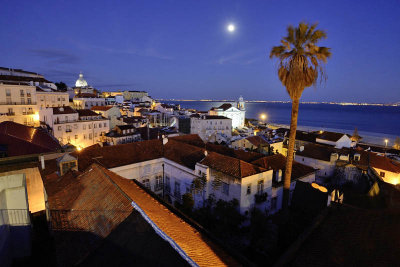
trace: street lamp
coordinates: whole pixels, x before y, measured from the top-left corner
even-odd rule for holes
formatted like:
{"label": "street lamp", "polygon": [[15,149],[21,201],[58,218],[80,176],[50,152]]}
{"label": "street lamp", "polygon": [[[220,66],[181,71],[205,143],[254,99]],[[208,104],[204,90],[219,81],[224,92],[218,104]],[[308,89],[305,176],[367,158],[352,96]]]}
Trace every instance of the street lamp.
{"label": "street lamp", "polygon": [[386,148],[388,143],[388,139],[383,140],[385,141],[385,148]]}
{"label": "street lamp", "polygon": [[264,122],[266,120],[267,116],[265,113],[261,113],[263,114],[260,114],[260,119]]}

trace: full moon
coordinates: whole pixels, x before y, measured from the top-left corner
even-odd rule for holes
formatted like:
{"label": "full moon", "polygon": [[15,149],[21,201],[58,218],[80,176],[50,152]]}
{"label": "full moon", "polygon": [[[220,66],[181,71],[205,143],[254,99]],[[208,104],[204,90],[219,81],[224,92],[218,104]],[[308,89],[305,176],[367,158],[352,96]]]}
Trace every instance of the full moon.
{"label": "full moon", "polygon": [[234,32],[235,30],[235,25],[231,24],[230,23],[227,27],[227,30],[230,32]]}

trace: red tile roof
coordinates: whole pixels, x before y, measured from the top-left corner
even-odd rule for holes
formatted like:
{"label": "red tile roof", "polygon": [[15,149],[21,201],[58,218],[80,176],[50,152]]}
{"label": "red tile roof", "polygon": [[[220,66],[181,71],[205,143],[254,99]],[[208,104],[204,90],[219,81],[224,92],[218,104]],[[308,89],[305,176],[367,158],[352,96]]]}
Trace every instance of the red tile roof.
{"label": "red tile roof", "polygon": [[[173,213],[173,209],[168,208],[132,181],[122,177],[97,164],[92,164],[85,172],[75,177],[67,175],[59,178],[45,175],[44,180],[50,208],[52,226],[53,230],[69,229],[73,228],[90,232],[102,237],[106,237],[133,212],[132,202],[165,234],[170,238],[199,266],[239,266],[241,265],[207,236],[187,222]],[[96,248],[99,244],[89,244],[89,245]],[[73,247],[80,244],[69,244]],[[94,212],[97,216],[89,216]],[[57,190],[52,190],[52,187],[57,187]],[[63,183],[63,187],[56,184]],[[86,246],[85,250],[92,250]],[[64,178],[69,182],[63,182]],[[90,220],[95,217],[95,221]],[[130,235],[127,230],[126,235]],[[98,216],[101,216],[100,222]]]}
{"label": "red tile roof", "polygon": [[59,115],[60,114],[70,114],[77,113],[77,111],[72,108],[68,106],[63,106],[65,107],[52,107],[53,111],[53,114]]}
{"label": "red tile roof", "polygon": [[208,152],[208,155],[199,163],[226,174],[238,178],[242,178],[250,176],[267,171],[267,170],[263,168],[253,164],[248,163],[244,161],[234,158],[226,156],[213,152]]}
{"label": "red tile roof", "polygon": [[[257,165],[266,169],[280,170],[284,171],[286,166],[286,157],[280,154],[274,154],[276,155],[267,156],[252,162],[253,164]],[[313,168],[294,161],[292,167],[292,175],[291,179],[293,180],[301,178],[314,173],[316,170]]]}
{"label": "red tile roof", "polygon": [[58,142],[44,130],[39,128],[38,129],[13,122],[9,121],[4,122],[0,123],[0,144],[6,146],[7,156],[16,156],[32,154],[36,154],[50,152],[55,152],[61,148]]}
{"label": "red tile roof", "polygon": [[90,110],[95,111],[107,111],[115,106],[94,106],[90,108],[92,109]]}
{"label": "red tile roof", "polygon": [[79,159],[78,167],[81,171],[85,169],[94,162],[99,163],[107,168],[111,168],[160,158],[163,156],[163,148],[162,141],[157,139],[153,140],[150,140],[132,143],[110,146],[101,147],[98,145],[88,147],[80,151],[71,154]]}
{"label": "red tile roof", "polygon": [[251,137],[247,137],[246,140],[247,140],[255,146],[266,145],[269,143],[262,138],[263,137],[257,136],[249,136]]}
{"label": "red tile roof", "polygon": [[87,109],[81,109],[77,110],[77,111],[79,115],[79,117],[86,116],[99,116],[99,114],[91,110]]}
{"label": "red tile roof", "polygon": [[86,93],[80,93],[74,96],[76,97],[73,98],[98,98],[96,94]]}
{"label": "red tile roof", "polygon": [[204,153],[205,149],[194,146],[184,143],[178,142],[170,138],[167,143],[164,147],[164,157],[175,162],[194,170],[196,163],[201,161],[205,157]]}
{"label": "red tile roof", "polygon": [[324,132],[318,135],[317,138],[320,139],[329,141],[336,142],[346,134],[333,132],[325,131]]}
{"label": "red tile roof", "polygon": [[185,135],[179,136],[169,138],[169,140],[172,140],[192,145],[202,148],[206,147],[205,146],[205,144],[203,140],[196,134],[189,134]]}

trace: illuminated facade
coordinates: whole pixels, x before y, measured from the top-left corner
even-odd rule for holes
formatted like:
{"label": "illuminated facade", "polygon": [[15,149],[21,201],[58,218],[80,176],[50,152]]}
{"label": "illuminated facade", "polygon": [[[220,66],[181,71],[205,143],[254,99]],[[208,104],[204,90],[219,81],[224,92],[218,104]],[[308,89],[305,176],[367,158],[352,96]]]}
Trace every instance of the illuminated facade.
{"label": "illuminated facade", "polygon": [[5,121],[14,121],[14,122],[30,126],[39,126],[38,113],[36,94],[36,87],[31,85],[21,83],[9,82],[0,83],[0,122]]}
{"label": "illuminated facade", "polygon": [[53,135],[62,145],[71,144],[79,148],[83,148],[100,142],[102,138],[109,130],[109,120],[90,110],[75,110],[70,107],[60,107],[58,108],[49,108],[40,111],[40,120],[45,123],[51,128],[53,129]]}
{"label": "illuminated facade", "polygon": [[209,115],[213,115],[224,116],[230,118],[232,121],[232,127],[233,129],[237,128],[241,128],[244,127],[245,123],[245,103],[243,99],[243,97],[240,97],[236,103],[236,107],[231,104],[227,103],[223,104],[222,105],[218,107],[214,107],[209,110]]}

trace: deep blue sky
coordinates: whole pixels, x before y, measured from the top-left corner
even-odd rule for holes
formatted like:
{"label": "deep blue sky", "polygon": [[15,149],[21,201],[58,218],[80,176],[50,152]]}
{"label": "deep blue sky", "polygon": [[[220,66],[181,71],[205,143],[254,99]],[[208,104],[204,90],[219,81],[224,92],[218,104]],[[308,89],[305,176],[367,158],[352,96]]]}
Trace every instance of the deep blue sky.
{"label": "deep blue sky", "polygon": [[[241,95],[250,100],[289,100],[286,92],[277,77],[274,62],[268,58],[270,47],[277,45],[286,32],[287,25],[302,22],[319,22],[319,28],[327,30],[328,38],[320,44],[332,48],[333,55],[326,67],[328,79],[324,87],[306,89],[301,100],[309,101],[400,102],[400,1],[378,1],[374,0],[352,1],[193,1],[150,1],[2,1],[0,10],[0,66],[24,69],[41,73],[53,81],[64,81],[71,86],[77,78],[79,71],[83,72],[89,84],[102,90],[119,89],[147,90],[154,98],[219,99],[233,99]],[[226,32],[226,25],[230,22],[236,23],[237,30],[233,35]]]}

